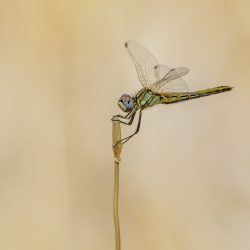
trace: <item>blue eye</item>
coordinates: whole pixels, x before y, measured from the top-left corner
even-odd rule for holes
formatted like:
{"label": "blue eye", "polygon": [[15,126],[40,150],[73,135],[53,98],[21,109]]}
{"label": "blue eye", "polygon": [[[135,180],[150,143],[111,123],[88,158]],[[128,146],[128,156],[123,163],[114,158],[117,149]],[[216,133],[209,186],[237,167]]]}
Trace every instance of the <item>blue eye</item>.
{"label": "blue eye", "polygon": [[133,107],[133,102],[132,97],[127,103],[126,107],[129,109],[132,109]]}
{"label": "blue eye", "polygon": [[132,97],[126,94],[123,94],[118,101],[118,105],[120,108],[121,109],[125,112],[129,112],[129,111],[133,110],[134,106],[134,101]]}

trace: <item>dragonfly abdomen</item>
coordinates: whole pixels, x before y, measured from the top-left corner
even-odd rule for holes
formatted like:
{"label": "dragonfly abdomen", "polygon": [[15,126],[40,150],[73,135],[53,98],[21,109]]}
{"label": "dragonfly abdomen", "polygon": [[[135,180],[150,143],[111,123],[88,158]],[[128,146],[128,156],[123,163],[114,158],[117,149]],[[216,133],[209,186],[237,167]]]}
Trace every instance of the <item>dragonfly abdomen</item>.
{"label": "dragonfly abdomen", "polygon": [[164,93],[161,95],[161,99],[160,103],[162,104],[166,104],[175,103],[177,102],[189,100],[202,97],[220,93],[224,92],[229,91],[233,88],[229,86],[220,86],[218,87],[217,87],[201,90],[193,92],[177,93]]}

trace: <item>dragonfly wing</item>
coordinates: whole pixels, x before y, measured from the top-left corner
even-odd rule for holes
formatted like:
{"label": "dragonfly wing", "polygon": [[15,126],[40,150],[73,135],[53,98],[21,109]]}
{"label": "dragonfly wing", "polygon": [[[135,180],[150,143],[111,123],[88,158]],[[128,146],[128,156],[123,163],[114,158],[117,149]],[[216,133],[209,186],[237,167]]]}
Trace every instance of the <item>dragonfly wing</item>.
{"label": "dragonfly wing", "polygon": [[125,43],[125,47],[135,66],[139,80],[143,86],[143,87],[148,88],[157,81],[157,80],[154,67],[159,64],[158,63],[158,62],[154,55],[147,49],[141,45],[134,41],[128,41]]}
{"label": "dragonfly wing", "polygon": [[187,83],[181,78],[177,78],[173,80],[172,80],[166,84],[163,87],[162,86],[158,92],[189,92],[189,89]]}
{"label": "dragonfly wing", "polygon": [[158,82],[162,79],[168,74],[171,69],[171,68],[165,65],[155,65],[154,68],[154,70],[157,81],[156,83],[153,84],[156,85],[157,85],[157,82]]}
{"label": "dragonfly wing", "polygon": [[158,65],[156,66],[155,67],[155,74],[156,74],[158,78],[156,83],[154,83],[151,87],[152,90],[156,92],[188,92],[188,87],[186,83],[181,77],[185,75],[189,72],[188,68],[184,67],[170,69],[170,68],[164,65]]}

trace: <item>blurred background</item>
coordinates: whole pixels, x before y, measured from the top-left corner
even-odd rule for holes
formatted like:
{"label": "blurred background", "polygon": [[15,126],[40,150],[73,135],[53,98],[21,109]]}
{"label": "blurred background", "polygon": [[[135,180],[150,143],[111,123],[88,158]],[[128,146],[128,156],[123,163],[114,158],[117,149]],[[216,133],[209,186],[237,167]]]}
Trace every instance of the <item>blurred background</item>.
{"label": "blurred background", "polygon": [[[151,50],[162,64],[172,67],[187,66],[191,71],[185,78],[192,90],[222,85],[231,85],[235,87],[231,92],[173,105],[156,107],[143,112],[141,132],[123,147],[120,175],[120,216],[122,249],[221,250],[250,249],[250,97],[250,2],[246,0],[218,1],[214,0],[160,1],[116,1],[40,0],[4,1],[0,2],[0,167],[0,249],[5,250],[37,250],[41,249],[80,250],[114,249],[114,232],[112,208],[113,184],[113,157],[111,143],[111,116],[121,112],[115,102],[124,93],[131,93],[141,88],[133,65],[124,48],[124,42],[129,39],[136,40]],[[123,136],[132,133],[136,126],[122,128]]]}

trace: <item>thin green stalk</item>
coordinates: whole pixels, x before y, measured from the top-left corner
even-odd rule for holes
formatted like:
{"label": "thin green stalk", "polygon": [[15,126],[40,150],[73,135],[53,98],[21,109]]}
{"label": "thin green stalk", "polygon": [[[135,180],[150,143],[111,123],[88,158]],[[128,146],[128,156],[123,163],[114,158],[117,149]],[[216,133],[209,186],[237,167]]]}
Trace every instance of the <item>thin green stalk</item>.
{"label": "thin green stalk", "polygon": [[113,121],[112,125],[112,129],[113,145],[116,145],[116,146],[117,147],[113,148],[114,156],[114,187],[113,206],[114,221],[115,229],[115,250],[119,250],[121,249],[120,230],[119,219],[118,206],[119,186],[119,169],[120,155],[122,148],[122,144],[118,142],[117,146],[116,143],[121,140],[121,133],[120,122],[116,121]]}

